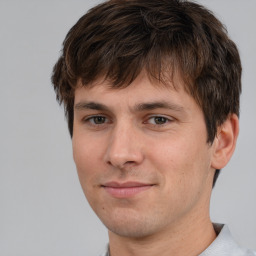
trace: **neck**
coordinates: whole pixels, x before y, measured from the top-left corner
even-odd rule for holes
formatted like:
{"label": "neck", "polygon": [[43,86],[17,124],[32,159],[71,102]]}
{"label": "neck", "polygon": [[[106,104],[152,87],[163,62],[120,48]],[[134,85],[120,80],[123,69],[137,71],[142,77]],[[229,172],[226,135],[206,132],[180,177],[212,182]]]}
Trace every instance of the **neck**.
{"label": "neck", "polygon": [[177,223],[163,231],[147,237],[139,238],[121,237],[109,231],[109,236],[110,252],[111,256],[116,256],[120,255],[125,256],[137,256],[141,255],[154,256],[158,255],[165,256],[176,255],[174,256],[192,255],[198,255],[204,251],[213,241],[217,237],[215,232],[209,216],[203,217],[196,216],[193,218],[189,217],[188,221],[182,220],[182,223]]}

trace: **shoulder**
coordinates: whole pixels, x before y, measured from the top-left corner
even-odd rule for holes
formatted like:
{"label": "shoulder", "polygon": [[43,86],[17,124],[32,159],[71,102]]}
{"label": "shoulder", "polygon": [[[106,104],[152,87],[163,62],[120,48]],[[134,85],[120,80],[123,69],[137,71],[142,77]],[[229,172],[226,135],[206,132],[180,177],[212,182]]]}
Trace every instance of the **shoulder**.
{"label": "shoulder", "polygon": [[106,252],[100,255],[98,256],[108,256],[108,253]]}
{"label": "shoulder", "polygon": [[238,249],[233,251],[231,255],[238,256],[256,256],[256,251],[253,251],[249,249],[239,247]]}
{"label": "shoulder", "polygon": [[98,256],[110,256],[109,253],[109,245],[107,245],[104,252]]}
{"label": "shoulder", "polygon": [[214,255],[223,256],[256,256],[256,252],[253,251],[239,246],[234,240],[231,234],[227,225],[219,224],[214,224],[214,227],[217,234],[217,237],[213,242],[200,256],[216,256]]}

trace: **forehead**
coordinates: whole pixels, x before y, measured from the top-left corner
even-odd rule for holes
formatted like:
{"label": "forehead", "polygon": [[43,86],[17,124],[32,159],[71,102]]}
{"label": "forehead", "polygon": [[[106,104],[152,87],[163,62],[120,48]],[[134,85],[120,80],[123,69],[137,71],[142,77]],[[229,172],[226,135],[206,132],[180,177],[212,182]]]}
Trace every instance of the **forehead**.
{"label": "forehead", "polygon": [[125,93],[128,97],[128,92],[132,92],[133,96],[143,93],[146,97],[150,93],[154,92],[167,91],[179,91],[184,89],[184,85],[182,79],[178,76],[173,77],[168,79],[162,78],[157,79],[157,78],[150,76],[145,72],[141,72],[132,82],[116,85],[112,82],[110,78],[101,77],[87,84],[83,84],[82,79],[78,79],[75,89],[75,99],[79,97],[81,91],[83,90],[87,91],[87,93],[91,95],[96,94],[103,96],[107,93],[112,93],[110,94],[114,95]]}
{"label": "forehead", "polygon": [[161,74],[161,77],[156,77],[153,75],[149,75],[144,69],[140,74],[129,83],[126,82],[115,85],[110,78],[102,76],[94,81],[84,84],[82,80],[83,79],[79,78],[75,87],[75,99],[79,96],[78,90],[79,91],[83,88],[92,94],[92,93],[97,91],[99,93],[105,91],[111,92],[114,94],[118,94],[123,91],[128,91],[132,90],[136,94],[142,91],[146,93],[146,92],[159,91],[163,90],[168,91],[183,91],[183,90],[187,91],[187,87],[184,81],[178,72],[166,74]]}
{"label": "forehead", "polygon": [[130,85],[116,88],[110,82],[105,79],[99,79],[95,81],[87,86],[83,85],[81,79],[75,90],[75,100],[74,105],[76,110],[77,110],[94,106],[101,104],[101,109],[112,109],[116,111],[123,110],[127,108],[131,110],[138,110],[145,109],[149,110],[153,108],[170,108],[178,111],[198,107],[193,98],[188,94],[184,88],[184,83],[179,77],[175,77],[172,82],[164,83],[151,79],[146,74],[140,74]]}

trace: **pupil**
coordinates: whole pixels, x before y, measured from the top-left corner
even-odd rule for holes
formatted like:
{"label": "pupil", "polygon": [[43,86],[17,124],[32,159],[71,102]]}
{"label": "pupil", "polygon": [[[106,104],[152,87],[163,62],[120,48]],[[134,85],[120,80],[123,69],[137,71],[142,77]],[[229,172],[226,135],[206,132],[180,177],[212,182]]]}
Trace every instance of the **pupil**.
{"label": "pupil", "polygon": [[95,123],[98,124],[104,123],[105,119],[106,118],[102,117],[98,116],[100,117],[95,117],[94,120]]}
{"label": "pupil", "polygon": [[162,124],[166,122],[166,118],[162,117],[156,117],[155,119],[155,123],[158,124]]}

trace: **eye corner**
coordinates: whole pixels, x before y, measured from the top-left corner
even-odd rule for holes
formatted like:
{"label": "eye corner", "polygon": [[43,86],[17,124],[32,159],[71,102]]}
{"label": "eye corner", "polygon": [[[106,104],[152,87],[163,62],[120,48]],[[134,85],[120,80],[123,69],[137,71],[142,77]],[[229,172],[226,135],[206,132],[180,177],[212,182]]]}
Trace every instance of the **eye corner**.
{"label": "eye corner", "polygon": [[85,117],[81,118],[81,123],[86,126],[93,128],[103,128],[107,125],[111,123],[111,121],[107,116],[100,114],[92,114],[94,115],[83,116]]}
{"label": "eye corner", "polygon": [[146,123],[157,126],[162,126],[167,124],[175,120],[173,118],[162,115],[152,115],[147,118],[147,120],[143,123]]}

